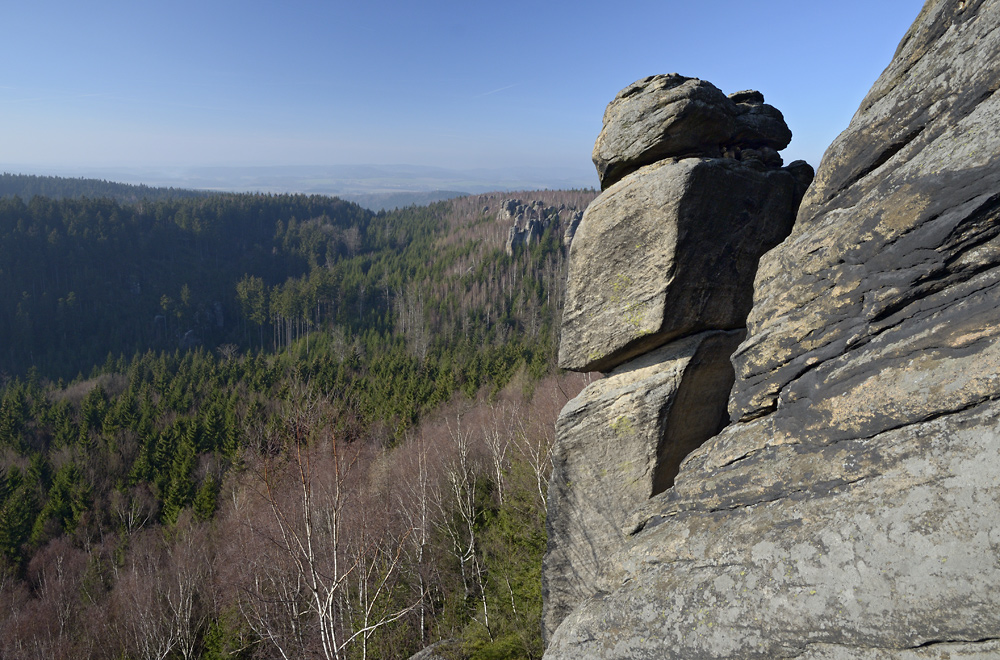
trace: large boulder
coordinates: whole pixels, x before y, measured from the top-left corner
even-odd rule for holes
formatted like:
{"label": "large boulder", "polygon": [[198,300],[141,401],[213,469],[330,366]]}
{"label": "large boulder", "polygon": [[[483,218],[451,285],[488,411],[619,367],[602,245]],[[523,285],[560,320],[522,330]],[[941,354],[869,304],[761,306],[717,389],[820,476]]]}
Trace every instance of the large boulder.
{"label": "large boulder", "polygon": [[672,343],[619,367],[606,378],[594,382],[565,406],[557,422],[547,520],[548,546],[543,573],[543,627],[547,637],[573,608],[594,593],[595,585],[611,556],[623,547],[625,537],[620,530],[636,507],[671,486],[683,457],[714,435],[728,422],[726,407],[734,376],[729,357],[743,337],[743,331],[703,333]]}
{"label": "large boulder", "polygon": [[604,115],[602,130],[593,148],[593,161],[597,169],[602,189],[607,188],[641,167],[664,159],[700,156],[717,157],[734,148],[772,149],[778,151],[786,147],[791,139],[791,133],[778,109],[764,103],[763,95],[752,90],[735,93],[730,99],[711,83],[673,73],[646,77],[623,89],[608,106]]}
{"label": "large boulder", "polygon": [[561,368],[583,371],[607,371],[631,358],[681,336],[711,329],[741,329],[752,304],[753,280],[759,257],[789,233],[804,185],[792,172],[743,163],[729,158],[668,159],[638,170],[602,193],[587,209],[571,245],[559,358]]}
{"label": "large boulder", "polygon": [[736,422],[688,456],[671,488],[642,505],[625,526],[630,540],[598,579],[595,595],[574,611],[552,636],[546,659],[579,658],[984,658],[1000,656],[1000,405],[1000,114],[1000,0],[929,0],[849,126],[829,149],[805,198],[792,235],[760,261],[746,340],[734,357],[736,381],[729,407]]}
{"label": "large boulder", "polygon": [[593,160],[598,171],[602,189],[606,188],[640,167],[668,157],[701,156],[720,156],[720,147],[735,131],[735,104],[712,83],[676,74],[666,74],[647,77],[624,88],[606,108],[602,128],[593,150]]}
{"label": "large boulder", "polygon": [[764,103],[762,94],[750,90],[730,95],[730,99],[737,101],[734,131],[726,146],[753,149],[769,149],[779,151],[787,147],[793,135],[784,120],[782,113],[775,107]]}

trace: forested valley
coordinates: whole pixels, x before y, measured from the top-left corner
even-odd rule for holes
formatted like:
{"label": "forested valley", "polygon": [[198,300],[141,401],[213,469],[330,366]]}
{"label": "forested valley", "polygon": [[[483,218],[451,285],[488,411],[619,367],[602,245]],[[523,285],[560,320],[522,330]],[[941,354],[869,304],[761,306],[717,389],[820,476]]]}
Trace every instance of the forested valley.
{"label": "forested valley", "polygon": [[[554,421],[563,404],[586,384],[586,377],[555,369],[569,222],[596,194],[592,191],[499,192],[376,214],[339,199],[320,196],[113,191],[77,179],[65,188],[50,180],[6,180],[0,212],[0,658],[405,658],[432,643],[447,658],[540,658],[541,559],[545,546],[545,501]],[[536,222],[538,233],[505,251],[512,222],[499,211],[509,197],[518,199]],[[46,197],[27,186],[42,183]]]}

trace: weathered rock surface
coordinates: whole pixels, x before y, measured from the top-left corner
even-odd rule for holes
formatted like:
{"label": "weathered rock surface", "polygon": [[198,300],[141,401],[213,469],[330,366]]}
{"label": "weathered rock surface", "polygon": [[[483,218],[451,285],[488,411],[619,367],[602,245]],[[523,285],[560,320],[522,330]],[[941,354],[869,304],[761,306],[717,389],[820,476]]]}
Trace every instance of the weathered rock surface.
{"label": "weathered rock surface", "polygon": [[627,546],[605,566],[594,596],[569,615],[552,637],[545,658],[984,658],[1000,656],[1000,291],[1000,31],[1000,0],[929,0],[849,126],[829,149],[804,200],[791,236],[760,260],[746,340],[734,357],[737,377],[729,407],[735,423],[694,451],[683,463],[672,487],[640,506],[626,524]]}
{"label": "weathered rock surface", "polygon": [[[757,302],[749,320],[750,336],[735,360],[740,378],[733,395],[733,416],[748,419],[784,407],[805,396],[815,396],[813,383],[853,380],[875,376],[889,362],[918,357],[930,346],[940,358],[979,352],[970,342],[988,342],[995,333],[983,327],[984,336],[973,339],[995,299],[990,271],[1000,262],[1000,155],[996,127],[1000,122],[1000,39],[998,10],[994,2],[954,3],[930,2],[902,43],[896,57],[867,96],[849,128],[829,148],[815,182],[804,199],[792,237],[761,262],[755,293]],[[877,337],[893,332],[909,346]],[[970,404],[991,390],[978,388],[969,397]]]}
{"label": "weathered rock surface", "polygon": [[[790,137],[778,111],[764,105],[760,92],[739,92],[730,100],[708,83],[675,75],[650,78],[628,88],[609,107],[605,128],[629,125],[628,112],[638,113],[643,121],[665,120],[670,129],[650,143],[655,149],[621,165],[634,171],[607,189],[588,207],[572,240],[560,351],[560,366],[583,371],[613,371],[609,377],[594,384],[566,406],[558,423],[547,520],[549,545],[543,568],[543,627],[546,638],[572,609],[594,594],[610,561],[628,539],[622,531],[634,509],[672,485],[682,458],[725,426],[733,376],[730,357],[741,337],[752,299],[752,282],[759,257],[788,234],[801,197],[812,178],[812,168],[799,161],[783,171],[775,147],[784,147]],[[711,153],[714,157],[664,157],[689,152]],[[606,129],[594,150],[599,152],[604,137],[622,139]],[[712,118],[725,117],[723,129],[712,125]],[[638,103],[617,102],[638,95]],[[618,149],[609,138],[603,146]]]}
{"label": "weathered rock surface", "polygon": [[668,157],[701,156],[713,157],[719,155],[719,147],[735,130],[735,104],[711,83],[675,74],[666,74],[644,78],[623,89],[606,108],[602,130],[595,144],[593,158],[603,190],[640,167]]}
{"label": "weathered rock surface", "polygon": [[677,337],[709,329],[742,329],[752,303],[753,279],[759,257],[788,234],[803,187],[790,171],[752,167],[731,159],[693,158],[661,161],[637,171],[605,191],[587,208],[571,246],[559,358],[561,368],[583,371],[605,371]]}
{"label": "weathered rock surface", "polygon": [[768,104],[747,102],[738,104],[734,133],[727,141],[726,145],[735,145],[741,148],[782,150],[790,143],[792,135],[784,120],[783,116],[778,109]]}
{"label": "weathered rock surface", "polygon": [[769,148],[776,152],[786,147],[791,139],[791,133],[778,109],[764,103],[763,95],[751,89],[728,97],[711,83],[677,74],[664,74],[644,78],[623,89],[608,106],[604,114],[603,127],[593,149],[593,158],[603,190],[641,167],[666,158],[719,157],[729,148]]}
{"label": "weathered rock surface", "polygon": [[[950,418],[922,423],[869,438],[818,446],[781,446],[727,468],[698,473],[692,464],[680,473],[676,488],[661,497],[659,516],[652,517],[603,582],[604,592],[574,612],[554,634],[545,658],[857,658],[863,649],[886,658],[918,657],[934,651],[965,652],[951,657],[973,657],[984,650],[977,640],[995,640],[1000,627],[1000,530],[997,526],[1000,404],[992,402]],[[696,451],[699,465],[711,450]],[[995,641],[985,648],[997,651]]]}
{"label": "weathered rock surface", "polygon": [[593,594],[597,580],[612,555],[623,547],[625,538],[621,529],[634,509],[653,495],[671,486],[682,459],[727,424],[726,404],[734,376],[730,359],[744,332],[707,332],[670,344],[624,365],[605,378],[591,384],[564,408],[557,423],[557,439],[553,452],[553,472],[549,487],[548,532],[549,545],[543,568],[543,626],[548,636],[570,610]]}

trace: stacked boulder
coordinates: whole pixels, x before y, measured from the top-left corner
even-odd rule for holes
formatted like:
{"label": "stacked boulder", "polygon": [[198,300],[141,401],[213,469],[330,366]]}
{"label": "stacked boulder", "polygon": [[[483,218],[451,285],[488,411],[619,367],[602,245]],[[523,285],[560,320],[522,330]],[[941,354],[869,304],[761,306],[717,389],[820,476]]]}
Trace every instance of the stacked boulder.
{"label": "stacked boulder", "polygon": [[757,160],[767,165],[780,167],[782,161],[777,152],[789,145],[792,136],[779,110],[765,103],[761,92],[747,90],[727,96],[709,82],[674,74],[666,74],[644,78],[623,89],[609,105],[604,114],[603,127],[593,150],[593,158],[603,190],[642,167],[667,158],[730,156],[747,160]]}
{"label": "stacked boulder", "polygon": [[780,113],[753,90],[727,96],[708,82],[672,74],[645,78],[624,89],[609,105],[593,153],[603,192],[586,210],[572,241],[559,358],[561,368],[606,373],[564,408],[558,422],[548,513],[549,544],[543,569],[543,628],[547,638],[572,609],[593,594],[611,556],[623,547],[628,516],[646,500],[670,487],[683,457],[720,431],[728,423],[727,403],[734,378],[730,357],[744,337],[758,259],[790,233],[801,197],[812,179],[812,168],[800,160],[784,168],[778,152],[792,137]]}

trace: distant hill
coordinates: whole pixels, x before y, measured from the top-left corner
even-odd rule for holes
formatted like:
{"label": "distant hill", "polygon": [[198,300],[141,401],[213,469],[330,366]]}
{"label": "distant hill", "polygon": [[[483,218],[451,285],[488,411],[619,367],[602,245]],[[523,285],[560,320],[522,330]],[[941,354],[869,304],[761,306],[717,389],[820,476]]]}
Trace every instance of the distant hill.
{"label": "distant hill", "polygon": [[191,190],[171,188],[161,188],[112,182],[98,179],[74,178],[3,173],[0,177],[0,197],[19,197],[26,202],[36,196],[55,199],[108,198],[125,203],[136,202],[141,200],[162,201],[206,197],[209,193]]}
{"label": "distant hill", "polygon": [[353,202],[372,211],[393,210],[413,205],[422,206],[459,197],[466,197],[470,193],[444,190],[433,190],[435,191],[418,192],[408,191],[379,193],[351,194],[337,195],[345,200]]}
{"label": "distant hill", "polygon": [[504,191],[585,189],[599,187],[596,171],[588,161],[575,168],[555,168],[526,165],[515,167],[477,168],[448,168],[402,164],[392,165],[350,164],[315,166],[255,166],[87,168],[43,170],[14,163],[0,163],[0,171],[27,171],[42,174],[105,180],[176,189],[221,192],[299,193],[337,196],[345,199],[360,195],[397,193],[403,191],[426,193],[441,191],[465,191],[470,194]]}

